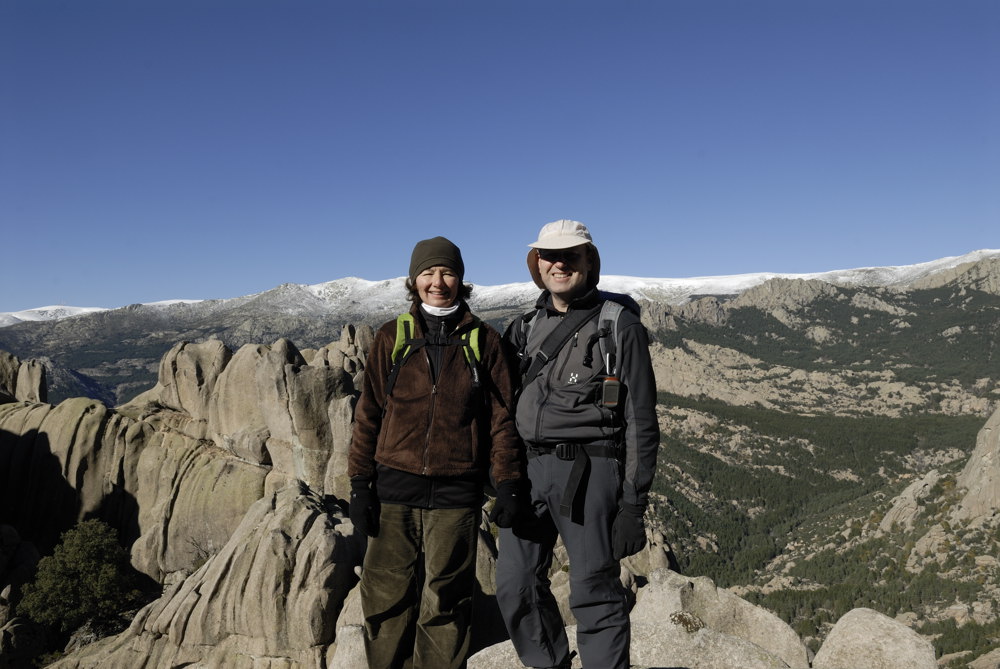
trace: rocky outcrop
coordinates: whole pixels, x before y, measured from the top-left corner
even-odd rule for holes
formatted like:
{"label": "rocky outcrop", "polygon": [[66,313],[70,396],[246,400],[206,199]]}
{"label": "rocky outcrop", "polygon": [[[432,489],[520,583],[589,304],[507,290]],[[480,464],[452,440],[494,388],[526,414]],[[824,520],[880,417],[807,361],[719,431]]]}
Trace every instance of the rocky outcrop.
{"label": "rocky outcrop", "polygon": [[223,668],[285,669],[336,666],[326,661],[336,650],[336,619],[345,599],[357,579],[353,567],[361,562],[364,543],[343,520],[339,510],[328,508],[320,497],[304,486],[293,484],[254,503],[224,547],[188,578],[168,589],[162,597],[139,612],[127,633],[88,646],[52,666],[61,669],[135,669],[195,664],[206,669]]}
{"label": "rocky outcrop", "polygon": [[654,370],[659,390],[682,396],[713,398],[731,404],[805,413],[814,412],[854,415],[861,413],[895,416],[926,410],[932,391],[939,399],[939,411],[948,414],[988,414],[993,401],[955,383],[943,383],[930,387],[920,387],[898,380],[894,372],[887,369],[871,370],[812,371],[781,365],[774,365],[731,348],[685,339],[680,346],[668,347],[654,342],[650,349]]}
{"label": "rocky outcrop", "polygon": [[908,288],[915,289],[928,289],[946,286],[953,286],[960,289],[972,289],[1000,296],[1000,258],[992,257],[975,262],[961,264],[953,268],[936,273],[913,282]]}
{"label": "rocky outcrop", "polygon": [[207,557],[217,552],[228,540],[250,506],[264,495],[264,482],[270,470],[255,463],[244,462],[212,447],[210,442],[194,440],[172,431],[159,430],[153,433],[137,458],[135,492],[140,537],[131,546],[132,564],[140,571],[161,582],[174,572],[188,572]]}
{"label": "rocky outcrop", "polygon": [[905,625],[870,609],[863,608],[850,611],[837,622],[818,651],[812,665],[813,669],[937,669],[937,664],[932,644]]}
{"label": "rocky outcrop", "polygon": [[677,614],[700,622],[703,626],[720,633],[749,642],[779,658],[789,667],[803,669],[809,666],[807,649],[792,629],[773,614],[742,599],[728,590],[719,588],[707,577],[688,578],[662,568],[650,574],[648,585],[640,590],[640,594],[631,616],[633,620],[653,624],[662,623],[665,615]]}
{"label": "rocky outcrop", "polygon": [[0,351],[0,403],[17,401],[24,402],[45,402],[47,398],[47,391],[44,366],[37,360],[22,361],[5,351]]}
{"label": "rocky outcrop", "polygon": [[972,661],[968,665],[968,669],[1000,669],[1000,648],[999,648],[979,657]]}
{"label": "rocky outcrop", "polygon": [[[177,345],[162,359],[158,384],[128,404],[113,410],[98,402],[78,397],[56,405],[20,402],[0,404],[0,474],[6,479],[0,487],[0,520],[16,527],[45,554],[53,547],[60,533],[84,517],[97,516],[115,525],[132,548],[133,564],[159,582],[172,572],[187,571],[225,544],[251,504],[265,495],[300,480],[318,493],[347,497],[346,460],[356,377],[363,368],[363,347],[371,338],[370,329],[347,327],[340,340],[310,354],[311,365],[291,343],[281,339],[272,346],[246,346],[234,355],[218,341]],[[26,367],[8,355],[0,361],[0,371],[9,383],[14,381],[12,370]]]}
{"label": "rocky outcrop", "polygon": [[728,317],[729,310],[726,303],[713,296],[709,296],[694,300],[670,309],[671,316],[685,320],[717,326],[724,324]]}
{"label": "rocky outcrop", "polygon": [[966,491],[953,514],[955,519],[971,521],[980,524],[1000,519],[1000,409],[990,417],[978,435],[975,448],[966,465],[956,481],[958,487]]}
{"label": "rocky outcrop", "polygon": [[844,299],[843,293],[834,285],[825,281],[781,278],[774,278],[744,291],[727,306],[734,309],[745,307],[751,307],[764,310],[786,325],[795,326],[802,322],[800,311],[819,298]]}
{"label": "rocky outcrop", "polygon": [[886,512],[879,525],[880,534],[894,533],[899,531],[912,529],[915,520],[919,515],[921,508],[920,500],[928,495],[933,486],[940,480],[941,476],[936,469],[929,472],[909,485],[894,499],[892,507]]}
{"label": "rocky outcrop", "polygon": [[146,432],[133,421],[110,411],[103,404],[84,398],[75,398],[54,406],[46,404],[11,403],[0,405],[0,471],[6,479],[0,489],[0,520],[18,528],[23,537],[35,543],[42,553],[49,552],[61,533],[86,515],[120,515],[129,467],[123,463],[129,458],[133,468],[138,459],[137,442],[141,442]]}
{"label": "rocky outcrop", "polygon": [[119,409],[124,412],[144,416],[147,420],[167,409],[185,416],[183,428],[185,437],[210,441],[218,448],[246,462],[269,467],[267,487],[271,492],[295,480],[303,481],[313,489],[347,498],[350,486],[344,475],[357,380],[363,368],[364,353],[372,338],[371,328],[344,327],[340,340],[321,349],[302,353],[289,340],[279,340],[270,346],[247,344],[234,354],[217,341],[177,345],[162,359],[158,384]]}

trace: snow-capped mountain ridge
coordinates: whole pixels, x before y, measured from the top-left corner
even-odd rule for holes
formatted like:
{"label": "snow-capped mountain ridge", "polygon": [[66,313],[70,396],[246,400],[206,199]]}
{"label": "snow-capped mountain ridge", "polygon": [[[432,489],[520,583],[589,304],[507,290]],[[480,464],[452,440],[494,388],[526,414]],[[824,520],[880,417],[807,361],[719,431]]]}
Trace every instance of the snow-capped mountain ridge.
{"label": "snow-capped mountain ridge", "polygon": [[53,305],[15,312],[0,313],[0,328],[20,322],[29,321],[42,321],[59,320],[76,316],[104,311],[108,309],[97,307],[75,307],[59,305]]}
{"label": "snow-capped mountain ridge", "polygon": [[[947,257],[914,265],[871,267],[798,274],[768,272],[682,278],[648,278],[603,274],[600,283],[601,289],[672,304],[681,304],[697,295],[735,295],[769,280],[777,278],[824,281],[841,286],[902,287],[922,278],[966,264],[1000,256],[1000,249],[982,249],[960,256]],[[324,305],[353,306],[357,311],[380,312],[397,310],[406,304],[404,285],[405,277],[374,281],[353,277],[347,277],[314,285],[288,284],[255,295],[212,301],[220,303],[269,297],[271,301],[306,308]],[[473,308],[486,309],[528,304],[537,296],[538,290],[531,281],[490,286],[476,284],[471,301]],[[24,321],[50,321],[109,310],[104,308],[60,306],[50,306],[16,312],[0,313],[0,328]],[[200,300],[171,300],[143,305],[149,307],[171,307],[179,304],[196,305]]]}

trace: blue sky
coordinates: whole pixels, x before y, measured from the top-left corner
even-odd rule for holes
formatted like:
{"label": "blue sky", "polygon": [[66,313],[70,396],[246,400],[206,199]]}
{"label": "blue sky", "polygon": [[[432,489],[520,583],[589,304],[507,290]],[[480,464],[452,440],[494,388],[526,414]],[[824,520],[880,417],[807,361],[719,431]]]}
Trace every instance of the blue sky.
{"label": "blue sky", "polygon": [[546,221],[572,217],[591,226],[607,274],[678,277],[756,272],[814,272],[863,266],[911,264],[1000,245],[1000,4],[994,0],[460,0],[1,0],[0,10],[0,197],[4,258],[0,265],[0,313],[55,304],[109,307],[162,300],[231,297],[259,292],[286,282],[313,284],[348,276],[381,279],[404,275],[414,241],[441,234],[462,246],[469,280],[483,285],[525,281],[524,248]]}

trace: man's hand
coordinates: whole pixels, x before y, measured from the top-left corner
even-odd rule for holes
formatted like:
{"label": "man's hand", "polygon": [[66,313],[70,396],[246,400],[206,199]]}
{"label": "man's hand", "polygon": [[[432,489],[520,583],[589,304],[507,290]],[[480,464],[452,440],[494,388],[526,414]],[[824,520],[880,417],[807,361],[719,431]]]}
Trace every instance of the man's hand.
{"label": "man's hand", "polygon": [[497,485],[497,496],[492,510],[489,515],[489,520],[502,528],[510,528],[522,515],[526,507],[527,496],[517,480],[506,480]]}
{"label": "man's hand", "polygon": [[377,537],[379,529],[380,504],[370,479],[360,477],[351,479],[351,492],[349,506],[349,516],[354,526],[369,537]]}
{"label": "man's hand", "polygon": [[643,515],[645,511],[645,507],[622,502],[612,526],[612,543],[613,557],[617,560],[636,554],[646,545],[646,536],[643,521]]}

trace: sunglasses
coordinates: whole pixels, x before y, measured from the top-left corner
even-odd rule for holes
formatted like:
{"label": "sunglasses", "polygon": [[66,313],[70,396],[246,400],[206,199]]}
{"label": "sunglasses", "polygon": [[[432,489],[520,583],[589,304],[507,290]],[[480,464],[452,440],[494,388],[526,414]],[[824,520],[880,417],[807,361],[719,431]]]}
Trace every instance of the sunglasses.
{"label": "sunglasses", "polygon": [[574,263],[580,260],[583,255],[580,251],[572,250],[564,250],[536,249],[539,258],[545,261],[553,264],[559,262],[570,264]]}

